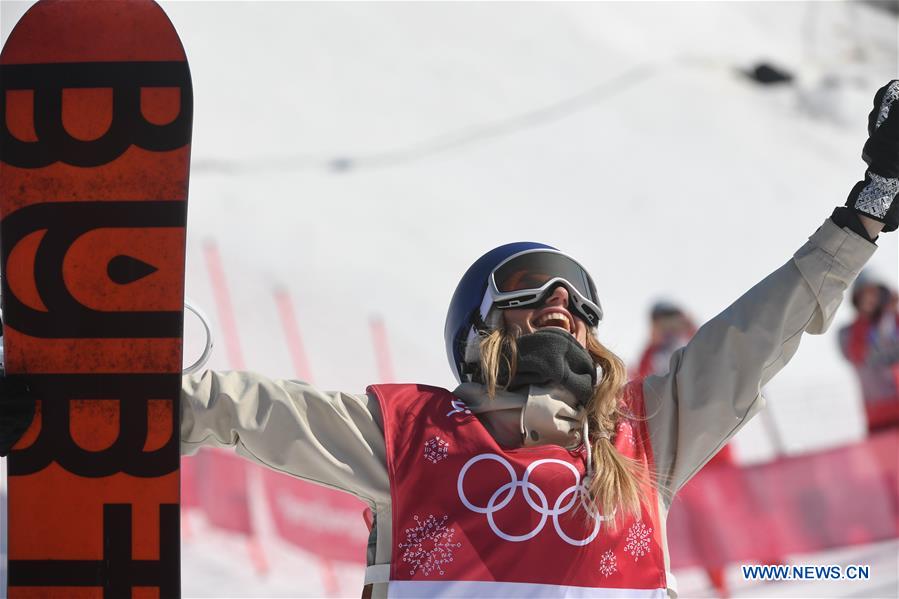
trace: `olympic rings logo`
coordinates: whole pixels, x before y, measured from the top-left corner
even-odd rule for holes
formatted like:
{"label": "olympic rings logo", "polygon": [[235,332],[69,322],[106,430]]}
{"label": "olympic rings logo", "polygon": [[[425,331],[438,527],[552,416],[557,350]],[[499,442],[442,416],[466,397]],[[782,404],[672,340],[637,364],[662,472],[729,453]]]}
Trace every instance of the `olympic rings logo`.
{"label": "olympic rings logo", "polygon": [[[514,542],[522,542],[533,538],[542,530],[551,515],[556,533],[567,543],[574,546],[584,546],[593,541],[599,532],[601,521],[611,519],[598,514],[592,502],[588,502],[589,495],[585,483],[581,481],[579,472],[572,464],[556,459],[544,459],[536,460],[528,466],[522,479],[519,481],[510,463],[501,456],[494,454],[480,454],[468,460],[460,471],[457,482],[457,490],[462,503],[471,511],[485,515],[492,531],[503,540]],[[470,503],[463,490],[463,481],[470,468],[477,463],[486,460],[496,461],[506,469],[511,480],[495,490],[484,508]],[[540,521],[532,531],[519,535],[512,535],[500,530],[494,519],[494,514],[505,507],[512,501],[517,488],[521,488],[525,500],[531,508],[541,515]],[[574,484],[562,491],[551,509],[544,491],[528,479],[538,467],[550,464],[558,464],[570,470],[574,477]],[[583,539],[575,539],[566,534],[562,529],[559,522],[559,516],[570,511],[578,500],[595,523],[589,536]]]}

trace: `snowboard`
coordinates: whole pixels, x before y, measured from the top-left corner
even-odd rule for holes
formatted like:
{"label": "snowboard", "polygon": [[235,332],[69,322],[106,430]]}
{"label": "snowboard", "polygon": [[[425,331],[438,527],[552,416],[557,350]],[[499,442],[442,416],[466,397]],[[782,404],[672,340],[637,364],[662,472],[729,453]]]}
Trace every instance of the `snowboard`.
{"label": "snowboard", "polygon": [[8,457],[8,598],[167,598],[180,596],[179,449],[179,399],[181,379],[186,219],[193,100],[189,69],[180,39],[163,10],[152,0],[40,0],[19,20],[0,55],[0,246],[5,373],[22,376],[38,403],[34,421]]}

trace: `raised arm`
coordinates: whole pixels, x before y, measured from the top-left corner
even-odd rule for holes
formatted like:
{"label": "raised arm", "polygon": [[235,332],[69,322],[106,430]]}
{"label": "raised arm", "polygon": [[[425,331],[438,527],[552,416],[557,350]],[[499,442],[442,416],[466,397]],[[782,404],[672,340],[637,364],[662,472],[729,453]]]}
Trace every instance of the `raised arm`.
{"label": "raised arm", "polygon": [[791,358],[798,349],[802,333],[820,334],[826,331],[846,290],[876,248],[874,244],[828,219],[795,254],[792,259],[752,288],[717,316],[702,326],[687,346],[674,353],[667,375],[647,377],[643,383],[649,430],[660,482],[674,493],[739,430],[764,404],[760,390]]}
{"label": "raised arm", "polygon": [[183,379],[181,403],[181,454],[192,455],[202,446],[234,447],[239,454],[265,466],[323,485],[348,492],[370,503],[383,503],[389,500],[389,492],[384,440],[377,401],[369,396],[321,391],[306,383],[290,380],[271,380],[254,372],[208,372]]}
{"label": "raised arm", "polygon": [[827,330],[846,291],[877,247],[874,242],[879,232],[896,230],[899,187],[899,108],[887,119],[899,93],[899,82],[894,81],[878,91],[869,121],[869,139],[862,154],[869,167],[864,179],[853,187],[845,206],[837,209],[787,263],[762,280],[720,314],[701,327],[689,344],[672,355],[668,375],[647,377],[643,385],[648,426],[661,488],[668,491],[668,500],[765,404],[760,389],[794,356],[803,333],[820,334]]}

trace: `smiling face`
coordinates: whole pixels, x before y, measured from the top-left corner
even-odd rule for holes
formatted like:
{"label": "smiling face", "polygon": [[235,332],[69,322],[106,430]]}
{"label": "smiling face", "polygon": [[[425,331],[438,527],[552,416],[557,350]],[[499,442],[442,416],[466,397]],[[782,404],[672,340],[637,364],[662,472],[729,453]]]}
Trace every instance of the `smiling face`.
{"label": "smiling face", "polygon": [[569,298],[568,290],[564,286],[560,285],[553,290],[551,294],[541,306],[537,308],[506,309],[502,311],[505,327],[512,330],[517,327],[522,335],[533,333],[542,328],[551,327],[560,328],[572,334],[582,346],[586,348],[587,340],[588,326],[582,318],[573,314],[568,310]]}

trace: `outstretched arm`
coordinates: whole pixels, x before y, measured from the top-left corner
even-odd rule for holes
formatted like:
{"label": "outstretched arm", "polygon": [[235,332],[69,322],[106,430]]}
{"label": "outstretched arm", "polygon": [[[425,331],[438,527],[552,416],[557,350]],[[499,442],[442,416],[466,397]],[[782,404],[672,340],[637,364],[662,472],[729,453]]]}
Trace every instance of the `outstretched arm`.
{"label": "outstretched arm", "polygon": [[899,192],[899,108],[888,118],[893,102],[899,107],[899,80],[879,89],[869,121],[869,140],[862,155],[869,167],[864,179],[853,187],[846,205],[837,209],[787,263],[757,284],[720,314],[701,327],[690,343],[673,354],[668,375],[646,377],[643,386],[649,430],[660,485],[668,501],[743,425],[765,405],[760,390],[796,353],[803,333],[820,334],[827,330],[846,291],[877,247],[874,242],[881,231],[894,231],[899,223],[895,198]]}
{"label": "outstretched arm", "polygon": [[239,454],[267,467],[352,494],[369,503],[384,503],[390,498],[380,411],[376,400],[364,394],[360,395],[321,391],[306,383],[290,380],[271,380],[253,372],[209,372],[183,378],[181,402],[181,452],[185,455],[193,455],[201,446],[234,447]]}
{"label": "outstretched arm", "polygon": [[643,383],[649,431],[660,482],[673,493],[682,486],[753,416],[765,406],[760,390],[796,353],[803,333],[820,334],[827,330],[847,288],[876,249],[874,244],[828,219],[794,255],[792,259],[753,287],[720,314],[702,326],[687,346],[674,353],[667,375],[647,377]]}

